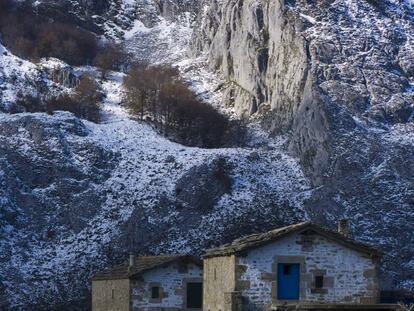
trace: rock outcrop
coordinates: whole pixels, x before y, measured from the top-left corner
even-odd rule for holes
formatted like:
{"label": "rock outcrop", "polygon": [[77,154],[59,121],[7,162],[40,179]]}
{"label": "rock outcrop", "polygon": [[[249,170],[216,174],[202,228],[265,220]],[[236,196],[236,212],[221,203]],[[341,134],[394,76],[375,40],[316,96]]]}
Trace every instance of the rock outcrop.
{"label": "rock outcrop", "polygon": [[44,59],[40,66],[40,70],[45,73],[48,79],[53,82],[65,88],[72,89],[76,87],[79,83],[79,76],[75,72],[73,68],[65,63],[56,59],[50,58],[52,59]]}
{"label": "rock outcrop", "polygon": [[132,28],[136,20],[142,22],[146,27],[151,28],[155,26],[163,19],[169,22],[174,22],[184,19],[184,13],[190,14],[193,19],[198,13],[200,9],[200,1],[182,0],[137,0],[133,1],[123,0],[116,0],[112,1],[108,0],[90,1],[71,0],[67,1],[40,0],[35,3],[36,11],[39,13],[54,19],[62,20],[77,24],[98,34],[102,34],[113,39],[122,39],[125,33]]}
{"label": "rock outcrop", "polygon": [[307,80],[309,67],[308,50],[308,44],[304,37],[297,34],[305,29],[304,23],[288,10],[281,1],[225,1],[223,4],[217,2],[211,5],[200,20],[199,32],[195,32],[193,48],[199,51],[208,53],[210,65],[222,73],[226,84],[227,105],[234,105],[238,114],[246,116],[269,109],[277,110],[280,114],[282,123],[290,122],[297,107],[304,97],[303,91]]}
{"label": "rock outcrop", "polygon": [[280,129],[291,125],[298,109],[309,98],[315,98],[314,91],[352,110],[353,114],[366,116],[382,121],[407,122],[414,108],[407,103],[412,102],[412,70],[411,65],[413,57],[412,34],[413,9],[407,4],[397,4],[389,3],[380,8],[367,1],[322,1],[317,3],[306,1],[247,1],[231,0],[225,1],[213,1],[200,16],[191,47],[192,54],[207,53],[211,67],[221,73],[227,84],[227,104],[235,106],[237,114],[249,116],[259,111],[272,110],[277,116],[272,129]]}

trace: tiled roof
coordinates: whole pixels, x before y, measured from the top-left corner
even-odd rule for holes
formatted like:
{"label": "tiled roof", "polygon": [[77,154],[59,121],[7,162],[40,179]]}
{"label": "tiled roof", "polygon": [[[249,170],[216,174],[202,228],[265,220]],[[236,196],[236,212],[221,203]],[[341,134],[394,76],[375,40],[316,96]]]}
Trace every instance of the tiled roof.
{"label": "tiled roof", "polygon": [[328,230],[309,221],[276,229],[268,232],[246,236],[235,240],[231,243],[220,246],[206,251],[204,258],[220,256],[225,256],[240,253],[249,249],[264,245],[268,243],[285,237],[290,234],[299,232],[312,231],[349,248],[375,256],[379,256],[379,251],[372,247],[349,238],[337,232]]}
{"label": "tiled roof", "polygon": [[129,262],[116,266],[109,270],[97,273],[92,279],[93,280],[127,279],[134,278],[138,276],[144,272],[150,270],[164,266],[173,262],[179,261],[184,262],[189,261],[199,266],[203,266],[201,260],[195,257],[187,255],[167,255],[165,256],[155,256],[135,257],[134,264],[131,268],[129,265]]}

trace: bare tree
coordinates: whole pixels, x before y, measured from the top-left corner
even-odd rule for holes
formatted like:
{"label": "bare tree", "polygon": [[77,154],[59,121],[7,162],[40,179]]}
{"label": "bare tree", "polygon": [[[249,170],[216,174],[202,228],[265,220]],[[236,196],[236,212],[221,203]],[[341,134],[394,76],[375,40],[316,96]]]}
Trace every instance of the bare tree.
{"label": "bare tree", "polygon": [[185,82],[180,78],[176,68],[161,66],[148,66],[139,64],[134,66],[124,80],[124,84],[126,91],[125,100],[129,109],[133,114],[138,115],[142,121],[145,116],[149,117],[162,133],[166,135],[172,135],[174,139],[184,144],[201,146],[206,147],[217,147],[222,145],[225,136],[230,132],[231,124],[226,117],[221,114],[212,107],[200,101],[194,93]]}

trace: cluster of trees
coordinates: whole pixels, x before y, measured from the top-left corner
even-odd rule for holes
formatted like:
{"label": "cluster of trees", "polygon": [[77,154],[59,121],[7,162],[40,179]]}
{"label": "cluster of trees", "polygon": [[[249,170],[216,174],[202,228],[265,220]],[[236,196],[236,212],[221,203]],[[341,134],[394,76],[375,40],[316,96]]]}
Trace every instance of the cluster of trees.
{"label": "cluster of trees", "polygon": [[11,113],[28,112],[46,112],[51,114],[55,111],[68,111],[73,113],[80,118],[87,119],[94,122],[100,122],[100,103],[103,98],[103,94],[99,85],[92,77],[85,75],[80,80],[79,84],[74,90],[74,92],[69,94],[67,93],[42,99],[40,96],[26,95],[19,93],[16,101],[14,105],[10,110]]}
{"label": "cluster of trees", "polygon": [[34,13],[30,3],[20,2],[14,2],[10,0],[0,0],[0,30],[3,42],[13,53],[23,58],[31,59],[35,59],[43,57],[55,57],[63,60],[72,65],[81,65],[91,63],[97,55],[99,48],[98,41],[94,34],[79,28],[73,25],[54,21],[48,18],[40,16]]}
{"label": "cluster of trees", "polygon": [[220,147],[230,141],[229,136],[242,138],[245,130],[238,124],[230,122],[227,118],[212,107],[200,101],[195,94],[179,76],[178,69],[166,66],[148,66],[144,64],[135,64],[123,81],[126,91],[125,101],[131,112],[142,120],[146,119],[153,122],[163,134],[183,144],[191,146],[200,146],[208,148]]}
{"label": "cluster of trees", "polygon": [[0,31],[3,44],[7,46],[14,54],[26,59],[36,60],[45,57],[53,57],[58,58],[73,66],[84,65],[90,65],[94,64],[101,67],[104,77],[108,70],[117,70],[129,58],[121,46],[114,43],[109,43],[101,44],[95,34],[85,30],[71,23],[61,22],[55,21],[47,17],[38,15],[34,11],[30,2],[15,2],[12,0],[0,0]]}

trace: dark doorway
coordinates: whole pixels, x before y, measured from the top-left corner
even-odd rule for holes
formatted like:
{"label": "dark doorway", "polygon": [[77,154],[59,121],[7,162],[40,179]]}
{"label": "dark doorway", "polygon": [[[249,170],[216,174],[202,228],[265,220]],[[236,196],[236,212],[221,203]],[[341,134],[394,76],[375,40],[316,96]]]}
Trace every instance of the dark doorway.
{"label": "dark doorway", "polygon": [[158,286],[154,286],[153,288],[152,286],[151,297],[153,299],[159,299],[160,297],[160,288]]}
{"label": "dark doorway", "polygon": [[201,309],[202,307],[202,291],[203,291],[202,287],[202,283],[187,283],[187,309]]}

